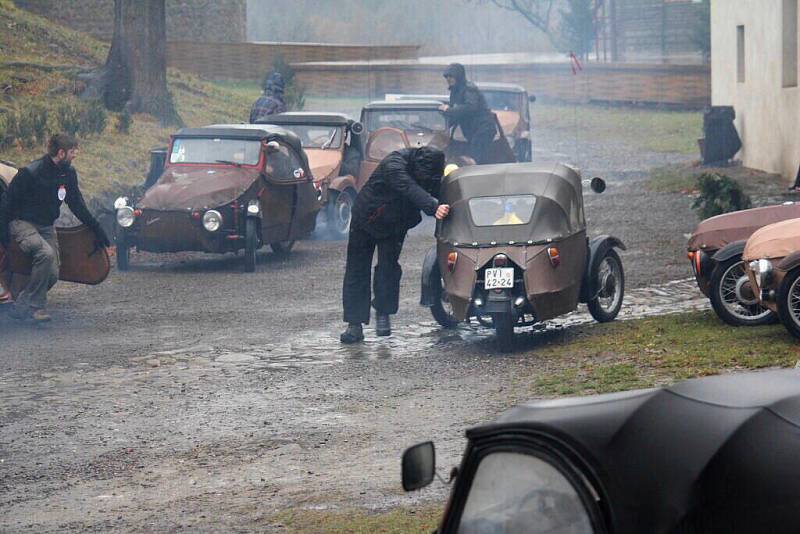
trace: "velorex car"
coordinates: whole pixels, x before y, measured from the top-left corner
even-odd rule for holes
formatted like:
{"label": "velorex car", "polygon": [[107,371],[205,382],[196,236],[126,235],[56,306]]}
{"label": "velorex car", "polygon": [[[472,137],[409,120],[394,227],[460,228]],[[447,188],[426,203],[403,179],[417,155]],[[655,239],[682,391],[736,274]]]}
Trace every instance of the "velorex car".
{"label": "velorex car", "polygon": [[182,129],[172,136],[163,172],[157,181],[134,203],[121,196],[115,203],[118,231],[116,238],[119,270],[128,270],[130,248],[152,252],[201,251],[215,253],[244,251],[244,269],[250,273],[255,269],[257,249],[268,243],[275,253],[289,253],[295,241],[313,232],[320,205],[306,156],[296,135],[276,126],[240,124]]}
{"label": "velorex car", "polygon": [[[800,374],[795,369],[725,375],[691,380],[668,387],[602,395],[530,402],[511,409],[491,422],[467,430],[467,445],[459,467],[450,474],[455,481],[437,533],[441,534],[512,533],[580,533],[611,534],[668,533],[800,533],[798,502],[800,491],[800,463],[796,459],[800,441]],[[434,444],[428,441],[410,448],[402,456],[402,484],[406,491],[421,489],[433,481],[436,465]]]}
{"label": "velorex car", "polygon": [[753,233],[747,241],[742,255],[747,275],[761,303],[777,314],[781,321],[791,334],[800,338],[800,217],[772,224],[759,229]]}
{"label": "velorex car", "polygon": [[[621,308],[624,290],[623,266],[615,248],[626,249],[619,239],[603,234],[590,240],[587,236],[583,205],[582,180],[578,170],[562,164],[546,165],[519,163],[462,167],[444,177],[439,194],[440,201],[451,206],[450,216],[437,224],[436,234],[437,244],[428,253],[423,264],[421,304],[430,307],[434,318],[446,329],[472,317],[493,324],[501,351],[511,350],[515,326],[528,326],[575,310],[580,302],[586,302],[593,317],[602,322],[614,320]],[[606,184],[599,177],[590,180],[593,191],[602,192]]]}
{"label": "velorex car", "polygon": [[736,326],[753,326],[767,323],[774,319],[774,313],[760,303],[745,272],[742,256],[746,241],[757,229],[773,223],[800,217],[800,203],[788,202],[778,205],[760,207],[718,215],[700,222],[693,232],[687,244],[688,257],[700,290],[709,298],[716,313],[726,323]]}
{"label": "velorex car", "polygon": [[348,235],[352,206],[356,195],[368,178],[359,176],[362,144],[359,135],[363,130],[362,125],[343,114],[316,112],[288,112],[263,118],[259,123],[279,126],[296,134],[300,139],[308,160],[319,199],[323,206],[327,229],[334,238],[344,238]]}
{"label": "velorex car", "polygon": [[[400,101],[379,101],[370,103],[361,110],[361,121],[365,133],[361,135],[364,143],[364,159],[361,165],[361,177],[369,177],[383,158],[393,151],[411,147],[432,146],[445,152],[448,162],[460,165],[475,164],[468,155],[468,145],[459,128],[449,129],[445,116],[439,109],[441,102],[433,100],[402,100]],[[508,163],[516,161],[499,122],[495,116],[498,132],[492,144],[490,163]]]}
{"label": "velorex car", "polygon": [[[95,285],[104,281],[110,272],[110,260],[106,250],[95,246],[95,233],[85,224],[73,227],[56,227],[60,258],[59,280],[90,285]],[[0,244],[0,304],[9,302],[26,286],[32,267],[32,259],[20,249],[17,243],[11,239],[7,250]],[[17,171],[16,167],[7,162],[0,162],[0,202]]]}
{"label": "velorex car", "polygon": [[531,121],[529,103],[535,102],[536,98],[533,94],[529,96],[525,88],[516,84],[479,82],[476,84],[483,94],[490,109],[496,114],[509,143],[515,154],[517,161],[522,162],[530,162],[532,158]]}

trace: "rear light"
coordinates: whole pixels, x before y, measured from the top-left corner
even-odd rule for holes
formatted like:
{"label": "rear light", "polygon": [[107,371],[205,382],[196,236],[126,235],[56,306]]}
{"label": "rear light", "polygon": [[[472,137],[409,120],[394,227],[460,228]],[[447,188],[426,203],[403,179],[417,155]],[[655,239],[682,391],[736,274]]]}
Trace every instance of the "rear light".
{"label": "rear light", "polygon": [[508,264],[508,257],[504,254],[497,254],[493,259],[493,267],[506,267]]}
{"label": "rear light", "polygon": [[697,251],[694,255],[694,266],[696,273],[700,274],[701,273],[701,269],[702,251]]}
{"label": "rear light", "polygon": [[687,254],[688,259],[692,262],[694,261],[695,253],[694,251],[688,251]]}
{"label": "rear light", "polygon": [[457,260],[458,256],[458,252],[451,252],[448,254],[447,263],[448,272],[453,273]]}
{"label": "rear light", "polygon": [[192,219],[196,220],[200,220],[202,217],[202,213],[199,211],[193,211],[191,215]]}
{"label": "rear light", "polygon": [[549,247],[547,250],[548,255],[551,265],[555,268],[560,265],[560,255],[559,250],[555,247]]}

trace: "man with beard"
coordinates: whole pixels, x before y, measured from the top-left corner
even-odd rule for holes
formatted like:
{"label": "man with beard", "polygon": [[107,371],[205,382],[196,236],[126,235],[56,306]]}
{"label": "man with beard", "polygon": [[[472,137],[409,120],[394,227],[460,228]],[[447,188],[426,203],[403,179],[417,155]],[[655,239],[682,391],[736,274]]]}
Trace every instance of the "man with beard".
{"label": "man with beard", "polygon": [[436,199],[445,163],[444,153],[434,148],[422,147],[395,151],[384,158],[359,193],[354,203],[347,252],[347,260],[343,288],[343,319],[349,325],[339,339],[344,343],[355,343],[364,340],[362,324],[368,324],[370,319],[370,273],[373,256],[377,247],[378,261],[375,267],[372,305],[376,311],[376,335],[389,336],[391,332],[389,315],[397,313],[402,271],[398,261],[407,231],[421,222],[420,210],[441,220],[447,216],[450,208]]}
{"label": "man with beard", "polygon": [[28,284],[20,293],[11,314],[15,319],[32,319],[38,322],[49,321],[50,317],[45,310],[48,291],[58,280],[60,262],[57,236],[53,225],[60,214],[61,204],[65,201],[75,216],[94,231],[98,246],[106,247],[111,246],[109,240],[97,221],[89,211],[79,190],[77,174],[71,163],[78,154],[78,143],[72,136],[56,133],[49,141],[47,154],[17,172],[0,204],[0,243],[7,245],[10,239],[14,239],[21,250],[33,259],[32,271]]}
{"label": "man with beard", "polygon": [[449,104],[443,104],[440,109],[444,112],[450,127],[460,126],[463,134],[469,144],[469,155],[479,164],[488,163],[489,150],[497,132],[494,116],[490,110],[483,95],[475,85],[467,81],[464,66],[458,63],[453,63],[447,67],[443,75],[448,83],[450,93]]}

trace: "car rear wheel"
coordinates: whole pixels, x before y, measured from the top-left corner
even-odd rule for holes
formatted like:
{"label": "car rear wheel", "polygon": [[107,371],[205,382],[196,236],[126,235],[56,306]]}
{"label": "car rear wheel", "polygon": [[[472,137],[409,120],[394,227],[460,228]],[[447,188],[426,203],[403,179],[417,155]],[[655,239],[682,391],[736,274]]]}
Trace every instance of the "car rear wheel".
{"label": "car rear wheel", "polygon": [[295,243],[294,239],[283,241],[270,243],[270,247],[275,254],[282,255],[288,255],[291,251]]}
{"label": "car rear wheel", "polygon": [[245,272],[254,272],[256,264],[256,253],[258,246],[258,234],[257,236],[258,219],[254,217],[249,217],[246,219],[245,230],[245,241],[244,264],[244,268]]}
{"label": "car rear wheel", "polygon": [[615,250],[609,249],[595,271],[592,275],[597,284],[599,291],[596,297],[587,303],[591,316],[599,322],[609,322],[614,320],[621,309],[624,293],[624,273],[621,260]]}
{"label": "car rear wheel", "polygon": [[451,302],[447,293],[444,288],[444,282],[438,268],[431,273],[431,286],[434,290],[436,295],[435,303],[431,306],[431,312],[435,320],[444,328],[453,328],[458,325],[459,321],[455,318]]}
{"label": "car rear wheel", "polygon": [[786,276],[779,287],[777,305],[779,318],[789,332],[796,338],[800,338],[800,269],[795,269]]}
{"label": "car rear wheel", "polygon": [[505,353],[509,352],[513,349],[514,335],[514,316],[510,313],[496,313],[492,315],[492,322],[495,328],[497,345],[500,351]]}
{"label": "car rear wheel", "polygon": [[327,210],[327,221],[329,232],[334,239],[343,239],[347,238],[352,216],[352,209],[355,199],[355,194],[351,188],[341,192],[331,192],[331,197],[326,208]]}
{"label": "car rear wheel", "polygon": [[712,306],[718,317],[728,324],[735,326],[756,326],[773,322],[775,318],[773,312],[761,304],[753,290],[744,268],[744,263],[740,256],[736,256],[717,265],[712,274],[710,285],[710,298]]}

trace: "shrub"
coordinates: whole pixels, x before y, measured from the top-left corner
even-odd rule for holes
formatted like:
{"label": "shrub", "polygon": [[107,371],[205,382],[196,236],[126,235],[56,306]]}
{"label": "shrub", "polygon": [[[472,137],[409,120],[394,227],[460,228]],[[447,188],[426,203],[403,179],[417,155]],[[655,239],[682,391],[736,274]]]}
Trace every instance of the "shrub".
{"label": "shrub", "polygon": [[16,118],[14,114],[9,112],[4,113],[0,113],[0,150],[12,146],[16,138]]}
{"label": "shrub", "polygon": [[716,173],[705,173],[697,178],[697,185],[700,195],[694,202],[692,206],[701,218],[705,219],[720,214],[750,208],[752,204],[750,197],[743,191],[739,183],[727,176]]}
{"label": "shrub", "polygon": [[133,121],[132,117],[128,111],[124,110],[118,117],[116,128],[117,132],[127,135],[130,131],[131,126]]}
{"label": "shrub", "polygon": [[70,102],[63,102],[56,108],[56,116],[60,131],[75,136],[81,129],[81,110],[79,106]]}
{"label": "shrub", "polygon": [[34,134],[39,145],[43,145],[47,142],[47,138],[49,133],[48,124],[48,109],[40,104],[32,104],[27,108],[26,112],[29,118]]}
{"label": "shrub", "polygon": [[80,116],[80,132],[82,135],[99,134],[103,132],[107,123],[107,113],[102,103],[98,100],[92,100],[83,110]]}

